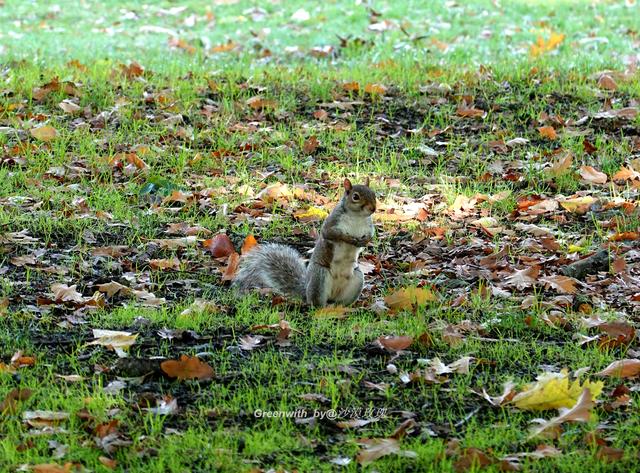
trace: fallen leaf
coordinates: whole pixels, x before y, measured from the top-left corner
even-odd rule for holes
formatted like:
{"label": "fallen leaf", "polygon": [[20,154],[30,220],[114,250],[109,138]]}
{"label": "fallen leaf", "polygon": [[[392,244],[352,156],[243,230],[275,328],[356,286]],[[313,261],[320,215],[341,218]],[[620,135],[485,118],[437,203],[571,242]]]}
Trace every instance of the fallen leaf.
{"label": "fallen leaf", "polygon": [[227,257],[236,252],[232,242],[227,234],[222,233],[217,235],[210,239],[208,239],[203,242],[203,246],[216,258]]}
{"label": "fallen leaf", "polygon": [[541,137],[546,138],[550,140],[554,140],[557,139],[557,134],[555,129],[551,126],[543,126],[538,128],[538,131]]}
{"label": "fallen leaf", "polygon": [[510,286],[514,286],[521,290],[532,285],[537,281],[540,270],[540,266],[535,265],[529,267],[522,270],[515,270],[512,274],[505,278],[505,283]]}
{"label": "fallen leaf", "polygon": [[562,408],[558,417],[553,418],[548,421],[543,421],[540,426],[532,429],[529,438],[532,438],[539,435],[548,430],[559,426],[565,422],[588,422],[591,418],[591,411],[595,405],[590,390],[585,388],[576,402],[574,406],[570,409]]}
{"label": "fallen leaf", "polygon": [[594,399],[601,393],[604,383],[600,381],[592,382],[587,380],[581,385],[579,380],[575,379],[570,385],[569,380],[568,372],[565,370],[559,373],[546,372],[537,377],[537,382],[528,385],[510,401],[518,408],[524,410],[543,410],[554,409],[562,407],[570,407],[574,406],[579,397],[584,390],[588,388]]}
{"label": "fallen leaf", "polygon": [[584,197],[579,197],[563,200],[559,202],[561,207],[570,212],[579,214],[583,214],[587,212],[591,205],[593,205],[598,200],[590,196],[582,196]]}
{"label": "fallen leaf", "polygon": [[590,166],[582,166],[579,171],[580,175],[584,181],[594,184],[603,184],[607,182],[607,176],[605,173],[601,172]]}
{"label": "fallen leaf", "polygon": [[611,75],[607,74],[602,74],[599,78],[597,84],[600,88],[607,90],[614,91],[618,88],[617,84]]}
{"label": "fallen leaf", "polygon": [[393,352],[403,350],[409,347],[413,342],[413,337],[409,336],[381,336],[376,340],[381,346]]}
{"label": "fallen leaf", "polygon": [[364,91],[372,95],[385,95],[387,91],[387,87],[381,84],[375,83],[369,83],[371,84],[366,84],[365,87]]}
{"label": "fallen leaf", "polygon": [[409,287],[400,289],[385,297],[384,300],[388,307],[393,310],[411,310],[423,306],[428,302],[437,300],[437,298],[430,289],[413,287]]}
{"label": "fallen leaf", "polygon": [[566,35],[552,32],[549,39],[545,39],[538,35],[536,42],[530,46],[530,55],[534,58],[558,48],[560,44],[564,41]]}
{"label": "fallen leaf", "polygon": [[576,284],[577,280],[573,278],[565,276],[560,275],[556,275],[552,276],[542,278],[541,277],[539,281],[544,283],[552,287],[561,293],[568,294],[573,294],[577,292]]}
{"label": "fallen leaf", "polygon": [[56,129],[49,125],[44,125],[39,127],[31,129],[30,132],[33,137],[37,139],[45,142],[49,142],[56,138],[58,134]]}
{"label": "fallen leaf", "polygon": [[626,359],[622,360],[616,361],[609,365],[603,370],[595,374],[598,376],[628,378],[634,378],[640,374],[640,360],[636,359]]}
{"label": "fallen leaf", "polygon": [[234,279],[237,272],[240,260],[240,255],[234,251],[229,257],[227,266],[222,276],[222,281],[230,281]]}
{"label": "fallen leaf", "polygon": [[179,360],[168,360],[161,363],[161,369],[170,377],[182,380],[190,379],[207,380],[213,378],[214,374],[214,370],[206,363],[202,361],[197,357],[190,357],[182,354]]}
{"label": "fallen leaf", "polygon": [[25,388],[15,388],[7,394],[2,402],[0,402],[0,415],[5,414],[15,414],[17,409],[18,403],[29,399],[32,395],[32,390]]}

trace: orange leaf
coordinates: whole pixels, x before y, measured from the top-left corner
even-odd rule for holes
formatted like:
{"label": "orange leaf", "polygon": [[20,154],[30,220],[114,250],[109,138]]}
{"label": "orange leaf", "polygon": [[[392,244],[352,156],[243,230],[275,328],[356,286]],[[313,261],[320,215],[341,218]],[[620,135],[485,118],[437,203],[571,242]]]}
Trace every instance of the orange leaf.
{"label": "orange leaf", "polygon": [[543,126],[538,128],[538,130],[541,136],[548,139],[553,140],[557,139],[557,134],[554,128],[550,126]]}
{"label": "orange leaf", "polygon": [[245,255],[255,247],[259,244],[258,243],[254,236],[250,233],[245,239],[242,246],[241,251],[241,255]]}
{"label": "orange leaf", "polygon": [[239,253],[234,252],[230,256],[228,260],[228,265],[223,274],[222,279],[224,281],[228,281],[233,280],[237,271],[239,265],[240,257]]}
{"label": "orange leaf", "polygon": [[365,87],[365,92],[374,95],[384,95],[387,91],[387,87],[381,84],[374,83],[372,84],[367,84]]}
{"label": "orange leaf", "polygon": [[391,351],[398,351],[403,350],[409,347],[413,342],[413,337],[409,336],[380,336],[377,340],[383,347]]}
{"label": "orange leaf", "polygon": [[214,370],[207,363],[203,362],[197,357],[190,357],[186,355],[181,355],[180,360],[168,360],[161,363],[161,368],[169,377],[176,378],[180,380],[191,379],[206,380],[211,379],[214,375]]}
{"label": "orange leaf", "polygon": [[250,107],[255,110],[261,110],[267,108],[275,108],[277,104],[272,100],[268,100],[264,98],[259,96],[254,96],[256,97],[252,97],[245,102]]}
{"label": "orange leaf", "polygon": [[353,92],[357,92],[360,90],[360,86],[358,82],[350,82],[342,84],[342,88],[346,91]]}

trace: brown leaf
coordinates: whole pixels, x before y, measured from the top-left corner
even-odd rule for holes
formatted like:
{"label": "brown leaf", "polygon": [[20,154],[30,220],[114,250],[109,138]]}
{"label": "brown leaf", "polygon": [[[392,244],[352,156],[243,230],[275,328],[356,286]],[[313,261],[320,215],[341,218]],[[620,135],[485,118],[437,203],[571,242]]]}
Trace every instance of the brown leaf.
{"label": "brown leaf", "polygon": [[636,359],[625,359],[613,362],[604,369],[595,375],[600,376],[626,378],[634,378],[640,374],[640,360]]}
{"label": "brown leaf", "polygon": [[571,167],[573,159],[573,155],[570,151],[566,151],[558,157],[558,159],[553,162],[547,172],[553,176],[559,176],[565,174]]}
{"label": "brown leaf", "polygon": [[539,435],[550,429],[553,429],[566,422],[588,422],[591,417],[591,412],[596,403],[592,399],[590,389],[585,388],[572,409],[561,408],[560,410],[561,414],[557,417],[553,418],[548,421],[544,421],[540,426],[532,429],[529,438],[531,438]]}
{"label": "brown leaf", "polygon": [[176,378],[180,380],[191,379],[208,380],[214,377],[214,370],[206,363],[202,361],[197,357],[190,357],[186,355],[181,355],[180,360],[168,360],[161,363],[161,368],[169,377]]}
{"label": "brown leaf", "polygon": [[465,472],[471,470],[481,469],[493,464],[496,460],[478,448],[467,448],[462,451],[453,466],[455,473]]}
{"label": "brown leaf", "polygon": [[612,91],[616,91],[618,87],[617,84],[611,75],[607,74],[602,74],[599,78],[597,83],[599,87],[603,89]]}
{"label": "brown leaf", "polygon": [[543,126],[538,128],[539,133],[541,137],[546,138],[550,140],[554,140],[557,139],[557,134],[555,129],[551,126]]}
{"label": "brown leaf", "polygon": [[110,469],[115,469],[118,463],[117,460],[111,459],[107,457],[103,456],[99,456],[98,459],[104,466]]}
{"label": "brown leaf", "polygon": [[70,114],[74,114],[79,112],[83,109],[80,106],[68,100],[64,100],[57,105],[65,112]]}
{"label": "brown leaf", "polygon": [[377,340],[379,344],[390,351],[400,351],[405,349],[409,347],[413,342],[413,337],[409,336],[380,336]]}
{"label": "brown leaf", "polygon": [[228,264],[222,276],[222,281],[230,281],[234,279],[239,265],[240,259],[240,255],[235,251],[228,257]]}
{"label": "brown leaf", "polygon": [[274,100],[268,100],[262,97],[258,96],[254,96],[247,100],[246,103],[248,106],[255,110],[262,110],[268,108],[276,108],[277,104]]}
{"label": "brown leaf", "polygon": [[76,285],[68,286],[64,284],[56,283],[51,285],[51,291],[53,292],[55,301],[58,302],[76,302],[80,303],[84,302],[84,298],[76,289]]}
{"label": "brown leaf", "polygon": [[235,249],[232,242],[227,234],[218,234],[212,238],[208,239],[203,242],[203,246],[216,258],[226,257],[229,256],[235,252]]}
{"label": "brown leaf", "polygon": [[599,447],[596,454],[596,458],[607,463],[615,462],[623,459],[625,451],[620,448],[616,448],[604,445]]}
{"label": "brown leaf", "polygon": [[458,105],[458,106],[456,111],[457,115],[462,117],[469,118],[484,117],[487,113],[486,111],[468,106],[465,102]]}
{"label": "brown leaf", "polygon": [[65,466],[60,466],[56,464],[42,464],[34,465],[32,468],[33,473],[72,473],[73,464],[69,462],[64,465]]}
{"label": "brown leaf", "polygon": [[538,278],[540,271],[540,266],[535,265],[529,267],[522,270],[518,270],[513,273],[509,276],[505,278],[505,283],[510,286],[514,286],[519,289],[523,289],[530,286],[536,282]]}
{"label": "brown leaf", "polygon": [[361,439],[358,443],[366,447],[359,451],[356,457],[357,461],[362,465],[366,465],[384,456],[396,453],[400,451],[400,446],[398,440],[390,438],[380,438],[378,439]]}
{"label": "brown leaf", "polygon": [[586,153],[590,155],[592,155],[597,151],[597,147],[585,138],[583,141],[583,148]]}
{"label": "brown leaf", "polygon": [[581,166],[579,171],[581,178],[589,183],[596,184],[603,184],[607,182],[607,176],[605,173],[601,172],[590,166]]}
{"label": "brown leaf", "polygon": [[5,398],[0,404],[0,414],[6,414],[4,413],[15,414],[16,412],[18,403],[26,400],[30,398],[32,394],[32,390],[25,388],[15,388],[7,394]]}
{"label": "brown leaf", "polygon": [[306,140],[305,141],[303,145],[303,150],[306,156],[307,155],[311,155],[316,151],[320,144],[316,136],[314,135],[313,135]]}
{"label": "brown leaf", "polygon": [[323,121],[327,120],[328,116],[328,114],[325,110],[321,109],[314,111],[313,116],[318,120]]}
{"label": "brown leaf", "polygon": [[547,284],[557,290],[558,292],[566,294],[573,294],[577,292],[576,284],[577,280],[573,278],[565,276],[560,275],[556,275],[543,278],[540,278],[540,282]]}
{"label": "brown leaf", "polygon": [[167,269],[176,270],[180,270],[181,261],[176,257],[169,259],[153,259],[149,260],[149,264],[152,270],[157,270],[169,270]]}
{"label": "brown leaf", "polygon": [[49,125],[44,125],[39,127],[30,129],[30,132],[33,137],[39,140],[46,142],[50,142],[57,137],[57,130],[53,127]]}

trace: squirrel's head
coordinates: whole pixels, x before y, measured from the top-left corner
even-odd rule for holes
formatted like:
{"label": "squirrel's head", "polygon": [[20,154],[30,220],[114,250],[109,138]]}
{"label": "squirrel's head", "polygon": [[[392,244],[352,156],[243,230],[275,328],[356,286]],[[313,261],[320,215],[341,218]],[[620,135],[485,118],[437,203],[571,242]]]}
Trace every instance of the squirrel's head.
{"label": "squirrel's head", "polygon": [[350,210],[356,213],[361,213],[364,215],[370,215],[374,213],[376,209],[376,197],[374,192],[369,187],[369,178],[366,179],[364,185],[353,185],[349,179],[345,178],[343,185],[345,190],[344,199],[345,206]]}

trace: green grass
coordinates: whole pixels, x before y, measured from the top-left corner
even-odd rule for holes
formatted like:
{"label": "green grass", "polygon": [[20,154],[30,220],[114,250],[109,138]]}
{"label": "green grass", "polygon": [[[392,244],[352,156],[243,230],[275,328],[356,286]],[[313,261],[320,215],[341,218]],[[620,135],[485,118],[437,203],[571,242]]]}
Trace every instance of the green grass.
{"label": "green grass", "polygon": [[[0,375],[0,403],[13,388],[31,388],[33,396],[0,418],[0,471],[15,471],[23,465],[75,462],[89,471],[110,471],[98,457],[116,459],[119,469],[134,472],[233,471],[454,471],[456,458],[445,453],[451,438],[500,458],[550,443],[564,452],[557,458],[523,460],[524,471],[628,471],[638,453],[637,393],[631,391],[632,407],[607,410],[603,405],[619,382],[608,379],[591,423],[566,425],[559,439],[527,439],[531,420],[556,415],[494,407],[472,392],[484,388],[493,396],[509,378],[522,387],[543,371],[591,367],[592,374],[618,359],[635,356],[624,347],[601,350],[594,344],[580,345],[575,334],[594,335],[581,326],[580,302],[588,304],[601,318],[635,320],[635,240],[616,247],[628,264],[627,276],[600,273],[567,302],[541,284],[506,294],[482,292],[500,286],[507,273],[542,258],[544,276],[558,273],[572,244],[587,254],[606,244],[611,233],[638,230],[637,210],[596,207],[583,216],[560,210],[529,220],[517,220],[520,201],[537,195],[552,199],[580,192],[636,203],[633,185],[594,186],[580,181],[577,170],[586,164],[611,176],[638,157],[639,120],[594,120],[558,128],[558,140],[540,138],[542,113],[575,121],[603,110],[607,97],[614,109],[637,106],[640,78],[631,68],[613,92],[598,88],[596,72],[608,69],[623,72],[637,47],[640,18],[631,2],[457,2],[373,2],[370,7],[393,26],[382,34],[368,29],[371,11],[355,2],[183,2],[180,12],[172,1],[132,6],[124,2],[7,2],[0,10],[3,90],[0,97],[0,357],[6,365],[17,350],[36,358],[35,365]],[[225,266],[201,248],[207,232],[198,233],[198,243],[182,248],[159,248],[170,224],[200,225],[211,233],[227,232],[238,249],[247,234],[309,250],[319,224],[296,221],[293,212],[339,199],[338,183],[346,176],[358,181],[369,175],[381,203],[374,244],[365,251],[381,268],[367,277],[367,287],[355,309],[343,318],[319,317],[299,303],[233,293],[219,278]],[[93,327],[140,333],[129,355],[142,359],[196,354],[216,370],[212,382],[174,381],[124,368],[112,350],[89,344]],[[99,310],[40,304],[54,282],[74,285],[86,297],[111,280],[166,298],[166,304],[150,308],[134,297],[114,296]],[[358,429],[341,429],[325,419],[308,422],[254,416],[256,411],[361,412],[385,408],[387,416]],[[388,455],[363,468],[356,461],[358,439],[387,437],[410,416],[417,426],[401,440],[401,449],[415,451],[416,458]],[[372,304],[395,289],[414,284],[433,286],[439,298],[412,312],[378,312]],[[403,383],[398,374],[424,368],[420,360],[438,358],[448,364],[466,355],[475,357],[469,374],[449,374],[444,384]],[[69,412],[60,430],[36,435],[21,418],[25,409]],[[378,336],[430,334],[431,344],[414,343],[408,353],[395,357],[370,346]],[[517,222],[550,228],[561,248],[557,253],[541,249]],[[109,450],[96,445],[95,428],[114,419],[125,445]],[[255,195],[276,182],[307,193],[256,206]],[[592,431],[626,453],[620,462],[598,460],[598,448],[584,440]],[[251,327],[277,323],[282,316],[294,329],[290,346],[276,346],[271,332]],[[559,47],[536,58],[529,53],[537,37],[554,32],[567,35]],[[59,90],[38,101],[36,89],[57,78],[75,83],[77,98]],[[573,154],[571,169],[553,177],[545,169],[560,148]],[[113,164],[119,153],[135,153],[148,165],[145,172],[130,172]],[[459,195],[486,200],[459,219],[449,209]],[[476,326],[458,345],[448,343],[443,331],[450,323]],[[168,28],[195,48],[194,54],[168,47],[169,33],[149,32],[149,26]],[[179,412],[164,417],[144,410],[168,396],[177,400]],[[456,113],[464,95],[488,114],[483,118],[462,118]],[[470,223],[479,217],[494,217],[507,232],[489,235]],[[30,130],[43,123],[54,127],[59,135],[48,144],[30,136]],[[148,261],[176,257],[181,261],[180,271],[154,271]],[[396,214],[420,202],[428,219],[393,220]],[[239,349],[241,336],[266,335],[266,344],[250,352]],[[484,268],[480,258],[507,248],[507,257],[494,269]],[[197,298],[211,299],[217,310],[182,313]],[[137,60],[146,70],[141,77],[125,77],[120,65]],[[93,255],[94,248],[125,245],[128,253],[114,257]],[[197,202],[164,202],[175,189],[194,196]],[[274,107],[255,111],[246,102],[259,94]],[[559,314],[568,321],[567,329],[548,325],[542,317]],[[57,105],[67,98],[83,109],[72,117]],[[311,47],[332,45],[336,54],[313,58]],[[242,46],[232,52],[212,53],[210,48],[231,41]],[[313,135],[321,142],[315,153],[304,153],[304,142]],[[366,84],[387,86],[383,97],[364,92]],[[54,458],[49,440],[68,447],[62,458]],[[104,388],[121,377],[127,386],[113,394]],[[501,150],[492,141],[530,140]],[[17,241],[10,233],[24,231],[38,241]],[[33,255],[37,263],[15,264],[15,257]],[[442,239],[423,237],[439,227],[446,229]],[[345,49],[338,46],[348,30],[355,38]],[[290,19],[301,8],[311,17],[301,22]],[[592,156],[583,150],[585,137],[598,149]],[[330,462],[338,457],[352,460],[344,468]],[[360,91],[344,91],[347,82],[359,82]],[[505,191],[509,194],[495,203],[485,198]],[[530,309],[521,308],[526,296],[536,296]],[[56,375],[83,375],[75,384]],[[325,121],[313,117],[319,108],[329,113]],[[323,395],[326,401],[305,400],[308,394]]]}

